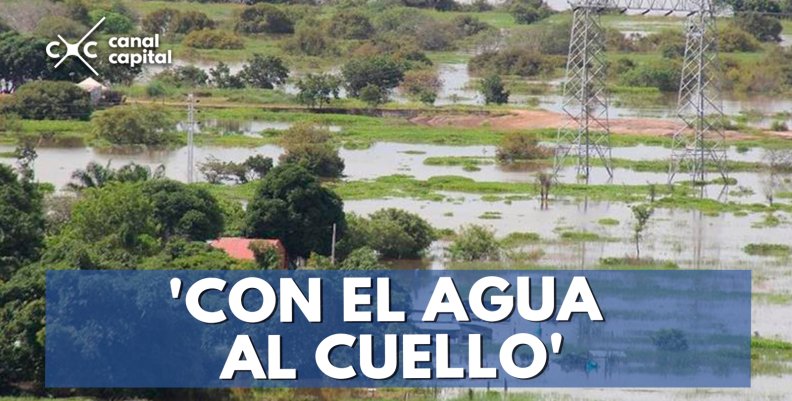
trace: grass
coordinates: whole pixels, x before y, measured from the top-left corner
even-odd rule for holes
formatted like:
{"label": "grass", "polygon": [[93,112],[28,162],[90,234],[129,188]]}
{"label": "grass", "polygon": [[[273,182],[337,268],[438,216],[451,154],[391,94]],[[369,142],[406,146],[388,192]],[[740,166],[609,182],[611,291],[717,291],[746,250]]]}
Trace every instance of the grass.
{"label": "grass", "polygon": [[490,158],[470,156],[439,156],[435,157],[427,157],[422,164],[434,166],[452,166],[481,165],[491,165],[495,163],[494,159]]}
{"label": "grass", "polygon": [[[470,178],[457,176],[436,176],[422,181],[411,176],[396,174],[369,180],[339,181],[327,181],[324,185],[333,190],[346,200],[354,200],[396,198],[408,198],[433,201],[443,201],[448,199],[448,192],[480,195],[488,201],[497,201],[505,199],[509,202],[529,199],[538,195],[539,188],[533,183],[498,182],[476,181]],[[695,189],[683,184],[679,184],[672,186],[657,186],[658,200],[651,205],[660,208],[697,210],[709,215],[716,215],[722,213],[731,213],[743,215],[750,213],[766,213],[772,211],[780,211],[792,213],[792,205],[777,203],[772,207],[761,204],[747,204],[731,202],[721,202],[711,199],[697,197]],[[648,200],[650,190],[648,185],[613,185],[557,184],[551,191],[551,197],[579,199],[586,197],[590,200],[628,202],[644,202]],[[232,200],[248,200],[252,196],[255,183],[249,184],[217,186],[202,184],[219,197]]]}
{"label": "grass", "polygon": [[494,220],[501,219],[502,217],[501,212],[495,211],[485,211],[485,212],[477,218],[481,219],[490,220]]}
{"label": "grass", "polygon": [[757,256],[765,256],[782,257],[789,256],[792,252],[792,248],[790,246],[782,244],[768,244],[764,243],[758,244],[753,243],[746,245],[743,249],[745,253],[750,255]]}
{"label": "grass", "polygon": [[619,225],[619,221],[617,219],[611,218],[603,218],[598,220],[599,225],[610,226],[614,226]]}
{"label": "grass", "polygon": [[669,261],[659,260],[651,258],[645,258],[637,259],[633,257],[611,257],[600,259],[599,267],[608,269],[617,270],[643,269],[656,270],[672,270],[680,268],[676,263]]}
{"label": "grass", "polygon": [[792,343],[777,339],[773,339],[753,336],[751,340],[751,362],[752,374],[770,374],[779,375],[792,373],[792,368],[789,363],[792,358]]}
{"label": "grass", "polygon": [[784,305],[792,303],[792,293],[753,293],[752,296],[753,299],[762,303],[776,305]]}
{"label": "grass", "polygon": [[586,242],[601,241],[606,240],[602,237],[596,233],[585,231],[565,231],[560,234],[561,238],[565,240],[579,242]]}
{"label": "grass", "polygon": [[538,233],[530,232],[512,232],[505,237],[501,240],[501,244],[505,247],[515,247],[521,245],[530,243],[534,243],[540,241],[540,236]]}

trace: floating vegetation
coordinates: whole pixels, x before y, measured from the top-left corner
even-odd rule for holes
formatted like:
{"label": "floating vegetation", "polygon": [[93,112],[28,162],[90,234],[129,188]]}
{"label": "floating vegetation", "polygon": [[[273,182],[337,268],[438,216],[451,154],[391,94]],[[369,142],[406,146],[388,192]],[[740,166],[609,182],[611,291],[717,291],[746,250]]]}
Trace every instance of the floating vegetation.
{"label": "floating vegetation", "polygon": [[754,256],[769,256],[780,257],[789,256],[792,251],[792,247],[791,249],[790,246],[782,244],[766,244],[768,243],[756,244],[753,243],[746,245],[743,249],[745,253]]}
{"label": "floating vegetation", "polygon": [[528,243],[534,243],[540,241],[540,236],[538,233],[530,232],[512,232],[502,239],[501,242],[504,246],[509,247],[513,247],[521,245]]}
{"label": "floating vegetation", "polygon": [[565,231],[560,234],[562,239],[566,240],[575,241],[585,242],[594,241],[601,241],[606,240],[599,235],[599,234],[591,232],[585,231]]}
{"label": "floating vegetation", "polygon": [[501,212],[495,211],[487,211],[478,217],[480,219],[487,219],[492,220],[499,219],[503,218]]}
{"label": "floating vegetation", "polygon": [[619,257],[600,258],[600,267],[611,269],[631,269],[640,268],[644,269],[665,270],[677,269],[680,267],[672,261],[660,260],[649,258]]}
{"label": "floating vegetation", "polygon": [[611,218],[603,218],[597,221],[600,225],[609,226],[614,226],[619,225],[619,221],[617,219]]}

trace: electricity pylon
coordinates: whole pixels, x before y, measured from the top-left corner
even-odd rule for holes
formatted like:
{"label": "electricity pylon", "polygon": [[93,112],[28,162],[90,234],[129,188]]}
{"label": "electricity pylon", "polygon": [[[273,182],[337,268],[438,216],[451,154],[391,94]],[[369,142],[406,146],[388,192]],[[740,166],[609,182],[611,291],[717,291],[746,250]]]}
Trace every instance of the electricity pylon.
{"label": "electricity pylon", "polygon": [[575,158],[578,177],[584,177],[588,183],[593,158],[600,159],[609,176],[613,175],[611,162],[610,131],[608,119],[608,97],[604,81],[606,73],[606,66],[604,58],[604,38],[599,16],[598,1],[585,1],[574,7],[569,51],[566,69],[566,78],[563,88],[563,109],[567,116],[566,124],[558,130],[557,141],[554,157],[554,174],[556,178],[560,169],[564,167],[567,158]]}
{"label": "electricity pylon", "polygon": [[717,57],[717,32],[715,28],[717,9],[711,0],[571,0],[573,17],[563,96],[563,109],[567,116],[567,122],[558,132],[554,161],[554,177],[565,164],[566,159],[572,157],[576,159],[578,175],[589,179],[593,159],[600,159],[609,176],[613,177],[608,116],[608,97],[604,81],[606,73],[603,54],[604,38],[599,19],[599,12],[606,9],[639,11],[644,14],[654,11],[670,15],[674,13],[686,13],[686,45],[678,97],[677,113],[686,126],[674,133],[668,181],[672,182],[679,171],[685,166],[690,172],[694,182],[704,182],[708,166],[715,166],[722,178],[727,179],[724,122],[720,93],[721,74]]}
{"label": "electricity pylon", "polygon": [[188,141],[187,150],[187,182],[191,184],[194,180],[194,148],[195,118],[195,98],[192,92],[188,94],[187,111],[187,143]]}
{"label": "electricity pylon", "polygon": [[727,184],[725,137],[721,95],[721,72],[718,60],[717,37],[715,12],[711,0],[699,0],[699,11],[689,14],[686,23],[686,44],[678,98],[677,114],[686,125],[674,133],[668,181],[672,182],[682,168],[688,170],[694,183],[705,183],[708,165],[715,168]]}

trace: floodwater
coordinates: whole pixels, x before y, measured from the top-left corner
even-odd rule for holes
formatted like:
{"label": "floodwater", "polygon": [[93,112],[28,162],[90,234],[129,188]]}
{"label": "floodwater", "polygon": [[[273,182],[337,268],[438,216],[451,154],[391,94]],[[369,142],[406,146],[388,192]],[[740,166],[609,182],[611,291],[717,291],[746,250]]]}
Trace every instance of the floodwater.
{"label": "floodwater", "polygon": [[[534,183],[538,171],[547,170],[549,166],[536,166],[521,168],[505,167],[494,163],[495,146],[452,146],[379,142],[366,149],[340,149],[340,155],[345,161],[345,179],[351,180],[374,179],[397,174],[406,175],[422,180],[438,176],[451,175],[460,176],[483,182]],[[131,162],[153,167],[164,164],[168,178],[186,181],[187,167],[187,146],[176,149],[149,150],[112,148],[104,149],[78,147],[74,148],[41,148],[37,150],[39,156],[34,165],[36,176],[40,181],[53,183],[57,188],[62,188],[70,181],[72,172],[83,168],[91,161],[104,165],[109,163],[116,168]],[[202,146],[195,148],[196,165],[212,158],[222,161],[241,161],[252,155],[259,154],[277,160],[283,149],[275,145],[264,145],[255,148]],[[728,200],[743,203],[764,203],[770,176],[760,172],[737,172],[729,175],[737,180],[737,186],[732,188]],[[662,184],[668,182],[667,172],[645,172],[619,168],[614,170],[614,177],[610,180],[604,167],[592,167],[590,182],[595,184],[606,183],[625,185]],[[671,150],[661,146],[642,146],[613,148],[613,157],[634,160],[668,160]],[[485,158],[490,164],[477,165],[478,171],[467,171],[460,166],[425,165],[426,158],[446,156]],[[257,121],[247,121],[235,125],[233,129],[245,135],[255,135],[267,129],[287,129],[290,123]],[[750,149],[742,153],[731,147],[728,151],[728,159],[759,163],[764,158],[764,149]],[[561,182],[574,183],[580,181],[574,165],[561,170],[559,177]],[[715,198],[720,197],[722,186],[707,187],[706,195]],[[0,152],[12,151],[12,147],[0,145]],[[687,174],[683,172],[678,176],[678,180],[689,180]],[[13,163],[13,159],[0,159],[0,162]],[[784,188],[775,188],[778,192]]]}
{"label": "floodwater", "polygon": [[[437,66],[442,85],[435,104],[441,106],[457,104],[464,105],[484,105],[484,99],[476,88],[476,78],[472,77],[465,63],[441,63]],[[783,121],[792,127],[792,117],[789,113],[792,108],[792,99],[782,99],[758,95],[734,97],[724,96],[723,109],[726,115],[733,116],[745,112],[757,113],[765,117],[751,124],[767,129],[774,120]],[[652,101],[643,101],[639,104],[632,100],[613,95],[609,107],[609,117],[614,118],[639,117],[668,118],[676,118],[676,93],[667,93]],[[562,80],[554,80],[548,83],[556,90],[540,95],[531,95],[513,94],[509,101],[514,104],[536,105],[549,111],[562,112],[563,97],[558,94]],[[653,21],[650,28],[644,27],[631,21],[621,23],[617,26],[626,32],[641,34],[665,26]],[[206,61],[188,61],[176,59],[172,65],[176,66],[193,65],[208,72],[217,63]],[[147,66],[138,81],[148,82],[151,77],[166,68],[162,66]],[[290,82],[279,89],[292,95],[299,93],[294,83]],[[405,103],[410,101],[395,90],[390,100],[397,103]],[[229,68],[233,74],[240,71],[244,62],[229,63]],[[300,71],[292,71],[291,80],[292,81],[305,73]],[[332,67],[329,72],[337,75],[340,71],[339,67]],[[339,96],[345,97],[347,93],[342,89]]]}

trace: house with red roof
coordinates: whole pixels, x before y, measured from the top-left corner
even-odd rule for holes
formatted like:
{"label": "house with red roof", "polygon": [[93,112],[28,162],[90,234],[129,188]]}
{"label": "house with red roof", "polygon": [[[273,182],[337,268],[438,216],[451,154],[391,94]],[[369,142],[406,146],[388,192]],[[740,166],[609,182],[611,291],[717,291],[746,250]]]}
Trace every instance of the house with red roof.
{"label": "house with red roof", "polygon": [[238,237],[221,237],[208,243],[214,248],[222,250],[232,258],[251,261],[255,261],[255,255],[250,244],[259,243],[263,243],[276,249],[277,252],[280,257],[280,269],[288,269],[287,258],[287,254],[285,248],[280,240],[276,239],[254,239]]}

